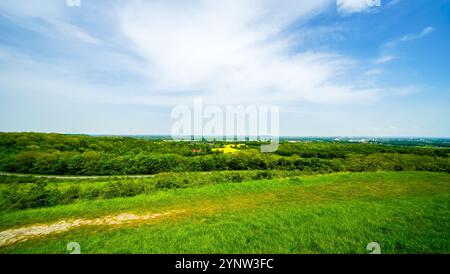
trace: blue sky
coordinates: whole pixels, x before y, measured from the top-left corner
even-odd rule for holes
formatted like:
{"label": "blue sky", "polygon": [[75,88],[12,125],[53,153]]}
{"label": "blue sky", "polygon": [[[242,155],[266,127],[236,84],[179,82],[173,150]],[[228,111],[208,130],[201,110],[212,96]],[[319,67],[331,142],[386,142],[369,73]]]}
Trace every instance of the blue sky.
{"label": "blue sky", "polygon": [[450,0],[381,0],[381,6],[370,6],[366,0],[269,0],[219,1],[143,0],[121,1],[81,0],[80,7],[71,7],[63,0],[19,0],[0,2],[0,131],[25,131],[108,134],[168,134],[173,123],[169,113],[175,105],[192,105],[194,97],[202,97],[205,103],[219,105],[276,105],[280,107],[280,135],[321,136],[351,135],[356,136],[425,136],[450,137]]}

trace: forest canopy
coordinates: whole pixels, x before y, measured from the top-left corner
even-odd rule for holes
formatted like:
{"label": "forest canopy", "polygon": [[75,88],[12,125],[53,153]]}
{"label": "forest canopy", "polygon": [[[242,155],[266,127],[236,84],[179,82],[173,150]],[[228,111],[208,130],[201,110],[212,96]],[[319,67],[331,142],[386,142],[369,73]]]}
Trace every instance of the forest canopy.
{"label": "forest canopy", "polygon": [[201,141],[197,142],[129,137],[115,137],[35,133],[0,133],[0,171],[38,174],[83,175],[153,174],[171,171],[177,172],[194,171],[239,170],[297,170],[319,172],[348,171],[407,170],[418,170],[450,172],[449,148],[389,145],[345,142],[341,141],[329,142],[320,141],[306,142],[282,142],[276,153],[260,153],[259,146],[263,143],[253,142],[242,142],[247,145],[239,147],[237,153],[225,153],[212,149],[224,146],[225,142],[213,142]]}

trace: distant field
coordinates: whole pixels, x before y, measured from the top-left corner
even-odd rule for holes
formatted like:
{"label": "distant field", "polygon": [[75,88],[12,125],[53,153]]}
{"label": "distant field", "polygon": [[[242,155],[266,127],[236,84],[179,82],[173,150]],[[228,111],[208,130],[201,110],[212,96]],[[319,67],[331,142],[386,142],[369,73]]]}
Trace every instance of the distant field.
{"label": "distant field", "polygon": [[134,197],[87,201],[79,201],[71,204],[32,209],[5,211],[0,212],[0,242],[8,235],[19,233],[16,229],[64,221],[73,227],[61,232],[57,231],[39,236],[22,236],[25,241],[7,244],[0,248],[0,253],[68,253],[65,248],[69,242],[80,243],[82,253],[367,253],[366,247],[369,242],[379,242],[382,253],[450,253],[450,175],[446,173],[418,172],[368,172],[364,173],[339,173],[324,175],[300,176],[234,183],[213,184],[200,187],[159,191]]}

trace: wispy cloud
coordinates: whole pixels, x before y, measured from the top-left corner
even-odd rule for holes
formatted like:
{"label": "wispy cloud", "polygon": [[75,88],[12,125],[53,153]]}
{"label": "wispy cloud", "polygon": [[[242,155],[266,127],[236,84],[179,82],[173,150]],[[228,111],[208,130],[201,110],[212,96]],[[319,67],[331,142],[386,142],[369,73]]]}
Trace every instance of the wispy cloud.
{"label": "wispy cloud", "polygon": [[374,60],[374,64],[384,64],[389,62],[397,58],[395,53],[398,47],[401,43],[410,42],[416,40],[421,39],[432,33],[435,29],[430,26],[428,26],[418,33],[413,33],[407,34],[401,37],[393,39],[383,44],[380,48],[381,53],[379,57]]}
{"label": "wispy cloud", "polygon": [[365,73],[366,76],[373,77],[381,75],[384,72],[380,69],[369,69],[371,70],[367,70]]}
{"label": "wispy cloud", "polygon": [[400,0],[392,0],[388,2],[387,5],[389,6],[393,6],[398,4],[402,1]]}
{"label": "wispy cloud", "polygon": [[422,38],[431,33],[434,31],[434,28],[430,26],[429,26],[425,28],[419,33],[415,34],[409,34],[404,36],[399,40],[403,42],[416,40]]}
{"label": "wispy cloud", "polygon": [[432,33],[435,29],[430,26],[428,26],[418,33],[413,33],[407,34],[401,37],[393,39],[382,45],[383,50],[384,49],[390,49],[394,48],[398,45],[403,42],[407,42],[417,40],[423,38]]}
{"label": "wispy cloud", "polygon": [[374,60],[374,63],[377,64],[382,64],[387,63],[395,59],[395,57],[390,55],[383,55],[379,57]]}

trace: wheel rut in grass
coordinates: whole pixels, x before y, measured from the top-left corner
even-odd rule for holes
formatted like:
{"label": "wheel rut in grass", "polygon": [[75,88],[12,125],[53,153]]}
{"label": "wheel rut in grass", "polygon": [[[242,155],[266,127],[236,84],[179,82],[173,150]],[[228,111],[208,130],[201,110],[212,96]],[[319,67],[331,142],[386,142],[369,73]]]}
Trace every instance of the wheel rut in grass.
{"label": "wheel rut in grass", "polygon": [[123,213],[116,215],[110,215],[93,219],[80,219],[62,220],[52,224],[45,224],[28,226],[12,229],[5,230],[0,232],[0,247],[26,241],[30,239],[57,233],[59,233],[83,226],[115,226],[127,224],[139,223],[147,221],[159,219],[165,217],[182,213],[184,210],[174,210],[162,213],[156,213],[145,215],[138,215],[130,213]]}

